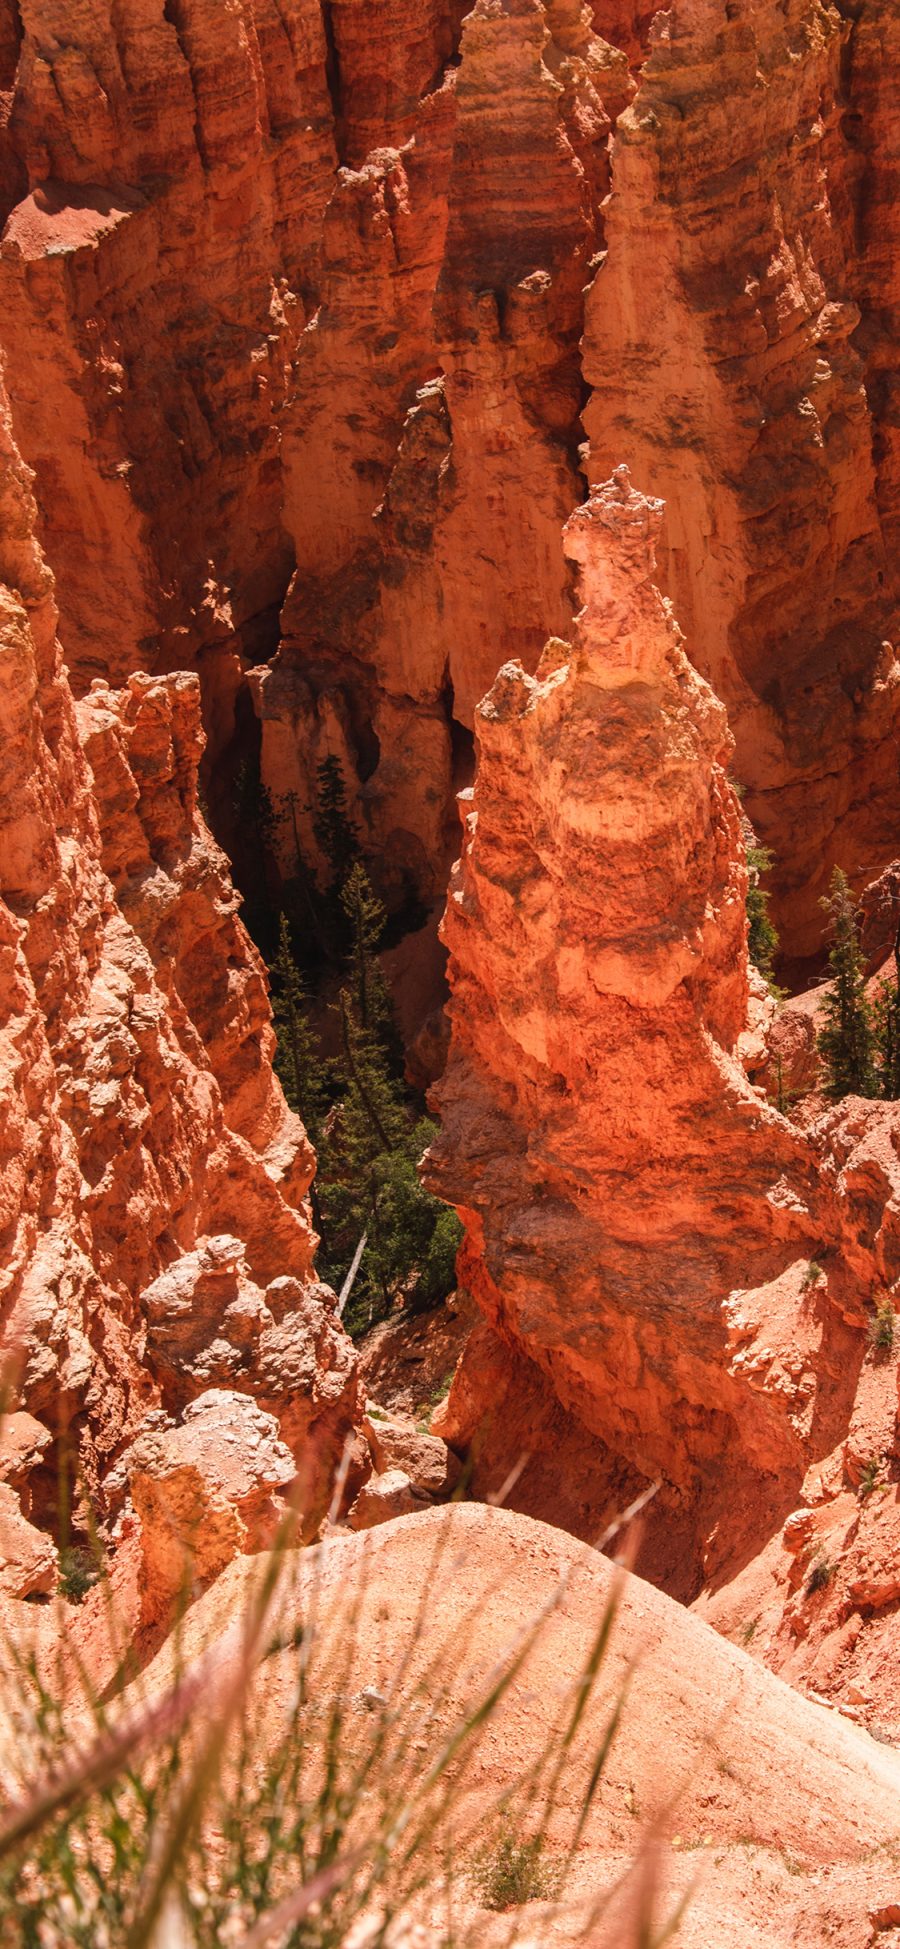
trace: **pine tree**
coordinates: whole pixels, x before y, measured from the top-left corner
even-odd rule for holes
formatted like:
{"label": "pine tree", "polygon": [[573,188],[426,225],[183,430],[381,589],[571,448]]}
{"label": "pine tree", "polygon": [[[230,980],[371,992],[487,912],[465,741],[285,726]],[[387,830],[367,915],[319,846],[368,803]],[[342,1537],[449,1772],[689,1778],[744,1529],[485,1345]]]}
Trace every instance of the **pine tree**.
{"label": "pine tree", "polygon": [[[309,1022],[304,985],[293,954],[289,926],[283,913],[280,918],[278,952],[272,965],[273,995],[272,1004],[277,1046],[274,1066],[289,1106],[301,1116],[311,1142],[319,1149],[328,1099],[327,1070],[320,1057],[318,1040]],[[310,1191],[314,1222],[319,1235],[323,1235],[323,1214],[318,1185],[314,1178]]]}
{"label": "pine tree", "polygon": [[886,979],[882,981],[876,994],[873,1011],[875,1045],[877,1054],[877,1072],[878,1094],[892,1100],[900,1098],[900,929],[897,930],[894,946],[895,977],[893,981]]}
{"label": "pine tree", "polygon": [[829,953],[831,981],[823,1006],[824,1026],[818,1037],[818,1048],[825,1064],[828,1094],[836,1100],[850,1093],[868,1097],[876,1094],[877,1084],[874,1065],[875,1047],[872,1013],[865,991],[865,965],[860,946],[852,899],[846,876],[837,866],[833,872],[829,894],[820,903],[832,919],[833,941]]}
{"label": "pine tree", "polygon": [[278,822],[268,789],[262,780],[259,755],[254,753],[251,757],[242,759],[235,772],[232,790],[232,806],[238,826],[238,837],[250,840],[259,851],[271,851],[275,844]]}
{"label": "pine tree", "polygon": [[[391,1276],[394,1269],[390,1245],[390,1219],[383,1184],[394,1156],[401,1152],[409,1127],[402,1085],[391,1073],[388,1055],[376,1032],[360,1024],[351,991],[343,989],[338,1004],[341,1035],[344,1093],[332,1119],[321,1159],[329,1245],[327,1275],[339,1286],[363,1234],[367,1237],[358,1282],[358,1294],[365,1297],[373,1285],[377,1288],[379,1317],[388,1312],[392,1296]],[[375,1315],[370,1296],[368,1324]]]}
{"label": "pine tree", "polygon": [[309,944],[307,960],[317,964],[328,955],[328,942],[319,909],[316,880],[304,857],[298,815],[298,794],[291,790],[275,799],[275,807],[279,820],[289,824],[293,843],[293,870],[286,879],[282,891],[285,908]]}
{"label": "pine tree", "polygon": [[352,868],[341,892],[341,908],[348,924],[350,937],[349,966],[353,1009],[361,1030],[388,1033],[393,1025],[392,1011],[385,981],[377,957],[387,919],[385,908],[374,892],[362,862],[357,862]]}
{"label": "pine tree", "polygon": [[340,892],[360,855],[359,833],[348,808],[346,786],[340,760],[332,753],[317,767],[317,789],[312,831],[331,869],[331,887]]}
{"label": "pine tree", "polygon": [[276,849],[278,823],[269,792],[262,779],[259,756],[257,752],[241,760],[234,775],[231,793],[231,810],[233,822],[233,870],[244,899],[242,918],[251,935],[268,959],[273,949],[276,911],[270,892],[270,881]]}
{"label": "pine tree", "polygon": [[353,1299],[344,1318],[351,1332],[363,1331],[378,1317],[385,1317],[401,1291],[413,1305],[438,1303],[452,1289],[456,1251],[462,1231],[456,1216],[424,1189],[418,1173],[418,1162],[434,1133],[434,1125],[412,1121],[404,1087],[381,1033],[359,1023],[351,990],[343,990],[339,1002],[345,1093],[329,1124],[321,1165],[329,1250],[326,1275],[339,1286],[364,1234],[365,1244]]}
{"label": "pine tree", "polygon": [[400,1294],[411,1304],[435,1304],[451,1290],[461,1229],[455,1215],[423,1189],[417,1164],[433,1133],[433,1126],[415,1122],[403,1079],[401,1050],[388,991],[378,959],[387,916],[358,857],[351,864],[342,887],[338,907],[347,940],[347,981],[337,1005],[341,1053],[336,1064],[324,1064],[309,1020],[303,982],[293,954],[289,924],[282,914],[278,950],[272,969],[278,1051],[276,1066],[289,1102],[302,1116],[318,1152],[318,1172],[311,1191],[316,1228],[322,1240],[319,1270],[337,1289],[342,1285],[362,1240],[364,1246],[345,1321],[351,1332],[365,1331],[376,1318],[384,1317]]}
{"label": "pine tree", "polygon": [[746,900],[748,923],[748,951],[750,960],[768,983],[772,982],[774,960],[779,944],[779,938],[769,913],[770,897],[761,880],[771,869],[773,858],[772,852],[751,838],[747,844],[748,888]]}

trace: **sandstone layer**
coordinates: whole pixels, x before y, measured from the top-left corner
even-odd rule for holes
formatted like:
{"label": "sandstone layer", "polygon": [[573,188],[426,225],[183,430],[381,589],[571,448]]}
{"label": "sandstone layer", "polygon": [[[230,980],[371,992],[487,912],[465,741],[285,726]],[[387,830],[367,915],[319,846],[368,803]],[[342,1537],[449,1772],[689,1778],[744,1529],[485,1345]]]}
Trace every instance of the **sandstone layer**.
{"label": "sandstone layer", "polygon": [[212,1385],[230,1390],[219,1402],[250,1393],[278,1420],[314,1519],[356,1412],[355,1362],[329,1294],[313,1277],[314,1243],[306,1195],[313,1154],[272,1073],[273,1037],[261,964],[239,921],[225,861],[205,827],[197,802],[197,762],[203,744],[196,677],[133,677],[122,693],[100,684],[76,710],[57,638],[54,585],[34,538],[35,508],[3,403],[0,421],[0,559],[3,658],[0,668],[0,941],[2,945],[2,1327],[12,1439],[4,1442],[4,1472],[29,1521],[54,1527],[58,1517],[60,1467],[68,1468],[77,1524],[82,1490],[105,1506],[104,1479],[147,1413],[179,1412]]}

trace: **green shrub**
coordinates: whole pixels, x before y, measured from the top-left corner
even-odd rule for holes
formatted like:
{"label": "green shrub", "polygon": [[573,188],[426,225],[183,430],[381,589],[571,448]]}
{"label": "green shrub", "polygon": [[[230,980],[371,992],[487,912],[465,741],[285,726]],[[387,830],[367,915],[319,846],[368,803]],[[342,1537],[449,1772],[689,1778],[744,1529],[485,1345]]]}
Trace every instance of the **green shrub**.
{"label": "green shrub", "polygon": [[834,1575],[836,1566],[822,1553],[815,1558],[810,1569],[806,1585],[806,1593],[811,1596],[828,1587]]}
{"label": "green shrub", "polygon": [[867,1330],[867,1344],[876,1359],[885,1357],[893,1350],[895,1334],[896,1312],[892,1301],[888,1294],[883,1294],[877,1302],[875,1312],[869,1322]]}
{"label": "green shrub", "polygon": [[79,1604],[88,1592],[99,1580],[102,1574],[102,1566],[95,1548],[82,1545],[66,1545],[59,1550],[59,1591],[70,1603]]}
{"label": "green shrub", "polygon": [[872,1456],[866,1462],[862,1470],[857,1491],[860,1498],[864,1499],[871,1495],[879,1485],[882,1466],[882,1458],[878,1456]]}
{"label": "green shrub", "polygon": [[483,1906],[493,1910],[507,1910],[535,1900],[549,1900],[558,1893],[560,1880],[559,1867],[546,1861],[544,1839],[540,1833],[521,1839],[507,1821],[494,1842],[483,1847],[476,1855],[471,1874],[472,1885]]}

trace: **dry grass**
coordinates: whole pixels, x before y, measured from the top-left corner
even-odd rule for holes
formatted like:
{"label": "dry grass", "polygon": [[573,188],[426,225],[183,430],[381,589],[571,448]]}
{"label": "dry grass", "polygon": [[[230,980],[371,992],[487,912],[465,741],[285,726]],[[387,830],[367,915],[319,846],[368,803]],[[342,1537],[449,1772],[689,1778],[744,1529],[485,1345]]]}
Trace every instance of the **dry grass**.
{"label": "dry grass", "polygon": [[[295,1549],[296,1522],[289,1516],[274,1550],[246,1580],[239,1616],[205,1649],[193,1644],[190,1612],[147,1673],[101,1697],[64,1631],[50,1661],[7,1641],[3,1663],[3,1715],[15,1738],[0,1811],[0,1946],[42,1949],[345,1949],[399,1943],[414,1921],[430,1917],[428,1942],[458,1949],[484,1938],[485,1908],[505,1911],[503,1944],[514,1944],[529,1904],[552,1897],[546,1927],[566,1908],[573,1864],[591,1819],[625,1698],[611,1695],[598,1748],[583,1756],[584,1714],[601,1680],[617,1605],[612,1595],[541,1749],[487,1811],[471,1790],[480,1747],[565,1591],[564,1578],[497,1661],[459,1699],[460,1642],[441,1644],[438,1606],[427,1596],[394,1658],[390,1681],[378,1689],[360,1684],[359,1627],[365,1599],[365,1574],[335,1602],[326,1546],[313,1553]],[[677,1918],[659,1926],[655,1847],[638,1843],[634,1865],[634,1949],[650,1949],[673,1934]],[[566,1933],[566,1941],[595,1942],[612,1891],[607,1889]],[[107,1584],[107,1627],[125,1672],[121,1628]],[[443,1542],[438,1537],[424,1590],[439,1590]]]}

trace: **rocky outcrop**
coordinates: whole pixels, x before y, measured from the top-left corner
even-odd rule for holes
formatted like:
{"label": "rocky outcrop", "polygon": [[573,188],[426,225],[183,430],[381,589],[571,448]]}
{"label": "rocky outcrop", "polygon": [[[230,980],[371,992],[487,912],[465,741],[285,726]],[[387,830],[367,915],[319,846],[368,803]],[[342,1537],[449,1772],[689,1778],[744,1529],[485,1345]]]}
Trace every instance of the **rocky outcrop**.
{"label": "rocky outcrop", "polygon": [[369,1400],[362,1429],[371,1460],[372,1472],[362,1485],[347,1514],[351,1529],[364,1530],[463,1493],[465,1485],[464,1470],[458,1456],[439,1435],[425,1431],[423,1425],[404,1416],[390,1413]]}
{"label": "rocky outcrop", "polygon": [[[744,1642],[792,1682],[869,1726],[880,1737],[895,1740],[900,1732],[900,1702],[893,1671],[900,1586],[897,1570],[899,1449],[897,1308],[900,1267],[900,1111],[896,1104],[848,1099],[822,1113],[809,1130],[824,1172],[831,1172],[844,1216],[852,1213],[856,1238],[865,1251],[870,1271],[859,1283],[865,1306],[848,1367],[849,1387],[835,1389],[825,1376],[819,1391],[820,1421],[807,1470],[787,1509],[757,1553],[734,1564],[729,1574],[712,1578],[698,1600],[698,1609],[724,1633]],[[808,1303],[818,1313],[831,1281],[833,1254],[826,1250],[809,1270]],[[786,1317],[770,1322],[770,1337],[779,1336],[785,1360],[797,1346],[796,1331]]]}
{"label": "rocky outcrop", "polygon": [[[813,1146],[748,1085],[732,1054],[746,1011],[745,874],[738,804],[724,773],[732,748],[722,708],[688,662],[676,624],[650,578],[663,509],[633,491],[623,468],[566,525],[565,550],[580,572],[583,603],[571,644],[550,640],[535,678],[506,665],[478,713],[478,771],[473,797],[464,796],[465,838],[443,925],[450,954],[452,1040],[447,1072],[436,1093],[443,1126],[427,1165],[433,1186],[457,1205],[467,1229],[459,1271],[501,1340],[542,1370],[559,1402],[621,1464],[667,1484],[671,1508],[704,1510],[695,1527],[707,1575],[747,1518],[770,1527],[779,1496],[795,1493],[829,1417],[848,1416],[863,1346],[852,1330],[872,1267],[866,1217],[838,1218],[833,1181]],[[808,1267],[840,1235],[820,1304],[810,1304]],[[714,1540],[725,1470],[730,1520]],[[467,1361],[439,1425],[451,1428]]]}
{"label": "rocky outcrop", "polygon": [[273,1544],[283,1523],[286,1538],[290,1533],[284,1496],[296,1473],[291,1453],[278,1438],[277,1422],[243,1394],[211,1389],[189,1404],[181,1426],[141,1432],[121,1461],[140,1523],[142,1622],[146,1625],[168,1617],[207,1584],[237,1555],[253,1553]]}
{"label": "rocky outcrop", "polygon": [[0,1593],[6,1597],[17,1599],[48,1596],[57,1588],[59,1576],[59,1559],[57,1550],[51,1538],[26,1519],[15,1491],[7,1482],[0,1482]]}
{"label": "rocky outcrop", "polygon": [[762,839],[776,851],[777,917],[792,952],[809,954],[822,938],[818,900],[836,860],[862,884],[892,855],[896,797],[894,750],[900,702],[896,505],[891,306],[896,304],[896,136],[886,93],[896,10],[878,0],[852,10],[802,0],[790,7],[677,0],[655,20],[637,97],[617,123],[605,262],[588,299],[584,352],[592,480],[626,455],[639,487],[666,499],[660,578],[690,639],[693,660],[726,704],[736,743],[735,774],[748,789],[747,807]]}
{"label": "rocky outcrop", "polygon": [[[288,1111],[271,1071],[272,1037],[261,967],[240,925],[223,858],[206,832],[197,803],[196,769],[201,743],[197,678],[134,679],[121,695],[101,686],[76,714],[57,639],[53,583],[33,537],[35,508],[4,409],[0,425],[0,745],[0,989],[2,1333],[5,1359],[12,1363],[13,1427],[31,1429],[14,1475],[32,1520],[53,1522],[61,1464],[80,1471],[84,1488],[103,1503],[103,1479],[148,1409],[179,1408],[221,1377],[275,1415],[308,1486],[310,1521],[328,1494],[335,1458],[353,1425],[356,1387],[352,1354],[337,1322],[334,1297],[312,1279],[313,1235],[305,1196],[314,1163],[300,1121]],[[173,1362],[171,1348],[186,1313],[193,1353]]]}
{"label": "rocky outcrop", "polygon": [[101,833],[102,863],[115,888],[118,905],[149,952],[171,1008],[195,1028],[218,1084],[228,1125],[263,1157],[268,1171],[295,1204],[308,1188],[314,1161],[271,1071],[275,1045],[263,964],[239,919],[240,901],[232,885],[227,861],[198,814],[197,771],[204,744],[198,682],[184,673],[161,679],[138,674],[118,693],[98,679],[77,708],[78,733],[91,767]]}
{"label": "rocky outcrop", "polygon": [[[438,1096],[443,1129],[427,1163],[433,1185],[456,1202],[467,1229],[458,1271],[483,1312],[431,1427],[467,1455],[473,1488],[611,1542],[626,1508],[656,1480],[637,1551],[643,1571],[805,1688],[894,1738],[900,1709],[889,1669],[900,1596],[897,1562],[900,1108],[853,1099],[822,1109],[814,1039],[821,990],[769,1010],[755,1038],[746,1031],[743,844],[738,807],[724,772],[731,750],[722,710],[688,663],[676,624],[650,578],[663,509],[635,493],[622,469],[567,524],[566,549],[580,572],[583,602],[571,644],[550,641],[534,679],[507,665],[479,711],[477,784],[463,799],[464,845],[443,925],[450,952],[452,1051]],[[888,937],[895,876],[887,872],[862,905],[877,958]],[[803,1091],[802,1128],[774,1110],[741,1074],[735,1049],[788,1109]]]}

